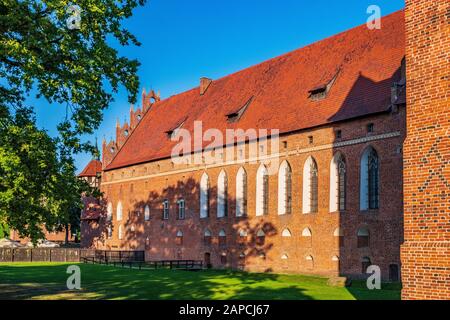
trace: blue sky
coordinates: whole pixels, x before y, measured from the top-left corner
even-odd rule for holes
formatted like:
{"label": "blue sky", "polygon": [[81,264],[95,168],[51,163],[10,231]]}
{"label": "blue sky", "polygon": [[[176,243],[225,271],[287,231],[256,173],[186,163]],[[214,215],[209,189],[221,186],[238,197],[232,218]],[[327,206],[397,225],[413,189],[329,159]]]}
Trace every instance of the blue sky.
{"label": "blue sky", "polygon": [[[404,0],[353,0],[331,1],[280,0],[149,0],[145,6],[136,10],[132,18],[125,23],[126,27],[137,36],[142,45],[141,47],[118,48],[121,53],[130,58],[136,58],[142,63],[139,72],[141,88],[160,90],[162,99],[198,86],[200,77],[205,76],[216,79],[271,58],[304,46],[366,22],[369,15],[365,12],[370,5],[375,4],[381,8],[382,16],[404,8]],[[103,122],[96,133],[100,145],[104,136],[107,140],[114,138],[116,119],[128,119],[129,107],[126,90],[121,90],[105,113]],[[65,116],[65,109],[58,105],[50,105],[45,101],[37,101],[36,106],[38,125],[48,130],[51,135],[56,134],[56,125]],[[91,158],[89,154],[76,155],[76,165],[80,172]],[[95,136],[85,138],[94,141]]]}

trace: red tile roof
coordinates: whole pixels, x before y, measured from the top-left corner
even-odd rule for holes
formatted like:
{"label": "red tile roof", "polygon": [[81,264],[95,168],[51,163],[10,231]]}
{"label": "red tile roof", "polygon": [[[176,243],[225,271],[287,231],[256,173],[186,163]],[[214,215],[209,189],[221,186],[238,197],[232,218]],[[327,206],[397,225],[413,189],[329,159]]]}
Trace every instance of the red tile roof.
{"label": "red tile roof", "polygon": [[81,173],[77,176],[82,177],[94,177],[98,174],[97,173],[102,171],[102,165],[101,161],[97,160],[93,159],[95,160],[91,160]]}
{"label": "red tile roof", "polygon": [[[169,140],[166,133],[174,128],[185,119],[183,128],[193,131],[193,122],[200,119],[203,123],[203,129],[216,128],[224,132],[226,128],[257,129],[278,129],[283,133],[304,129],[389,110],[390,100],[390,86],[399,78],[401,62],[405,54],[405,39],[404,10],[382,18],[382,28],[378,30],[369,30],[365,24],[308,46],[267,61],[212,82],[205,94],[200,96],[199,87],[171,97],[154,104],[144,116],[113,160],[105,169],[108,170],[168,157],[176,143]],[[309,90],[322,86],[335,76],[340,71],[326,98],[316,101],[309,100]],[[253,99],[240,120],[234,123],[229,123],[226,116],[242,107],[252,96]],[[210,143],[205,141],[203,148]]]}

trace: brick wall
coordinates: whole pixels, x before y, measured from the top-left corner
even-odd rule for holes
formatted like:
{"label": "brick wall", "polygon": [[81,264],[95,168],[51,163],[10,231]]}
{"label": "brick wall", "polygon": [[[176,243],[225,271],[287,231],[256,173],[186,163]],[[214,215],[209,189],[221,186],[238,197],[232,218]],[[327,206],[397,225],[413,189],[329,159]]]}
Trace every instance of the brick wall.
{"label": "brick wall", "polygon": [[449,19],[450,13],[450,3],[446,1],[422,0],[407,0],[405,13],[406,23],[407,106],[407,137],[404,148],[404,170],[405,242],[402,247],[403,299],[450,299],[450,164],[450,109],[449,105],[450,35]]}
{"label": "brick wall", "polygon": [[[96,243],[98,248],[146,250],[147,259],[204,259],[205,253],[209,253],[214,267],[244,268],[251,271],[266,271],[323,274],[329,275],[342,274],[360,276],[363,257],[370,257],[372,263],[381,266],[383,279],[388,279],[390,264],[400,265],[400,244],[403,240],[402,208],[402,156],[401,151],[405,130],[405,111],[402,107],[398,113],[389,113],[296,133],[280,138],[281,155],[279,161],[288,160],[292,169],[292,213],[284,216],[277,215],[277,202],[278,178],[276,174],[269,177],[269,215],[262,217],[255,217],[256,172],[260,164],[243,164],[248,176],[248,218],[235,218],[235,176],[241,165],[173,165],[169,159],[108,171],[103,174],[102,190],[113,205],[113,237]],[[380,158],[380,209],[362,213],[359,208],[359,165],[362,152],[370,145],[376,149]],[[339,150],[345,155],[347,166],[347,211],[329,213],[329,175],[331,158]],[[319,213],[302,214],[302,177],[304,163],[309,156],[313,156],[317,162],[319,173]],[[216,217],[217,178],[221,170],[225,170],[228,177],[229,216],[220,219]],[[210,218],[199,219],[199,181],[204,172],[208,173],[210,180]],[[370,231],[370,248],[357,248],[357,229],[366,225]],[[186,202],[186,219],[178,220],[176,216],[176,202],[181,196]],[[163,199],[168,199],[170,204],[170,220],[163,220],[161,206]],[[266,232],[266,242],[260,246],[256,242],[256,232],[262,228]],[[226,245],[220,246],[218,236],[220,229],[225,229],[227,237]],[[123,221],[117,221],[116,210],[119,199],[123,206]],[[147,203],[151,209],[151,221],[144,221],[144,207]],[[212,232],[211,244],[205,244],[203,235],[206,228]],[[176,244],[176,234],[180,229],[183,233],[183,244]],[[343,234],[342,246],[334,233],[338,227]],[[246,239],[237,238],[240,229],[247,230],[248,235]],[[280,236],[284,228],[289,228],[292,236],[288,238]],[[302,237],[302,231],[308,227],[312,232],[312,237]],[[367,133],[367,123],[374,123],[375,132]],[[122,240],[118,240],[118,230],[120,223],[124,231]],[[342,138],[336,141],[335,132],[342,129]],[[309,135],[314,137],[313,145],[309,143]],[[226,263],[221,257],[222,253],[227,255]],[[285,254],[289,259],[280,259]],[[284,150],[284,140],[288,146]],[[306,260],[311,255],[313,260]],[[246,258],[240,257],[243,252]]]}

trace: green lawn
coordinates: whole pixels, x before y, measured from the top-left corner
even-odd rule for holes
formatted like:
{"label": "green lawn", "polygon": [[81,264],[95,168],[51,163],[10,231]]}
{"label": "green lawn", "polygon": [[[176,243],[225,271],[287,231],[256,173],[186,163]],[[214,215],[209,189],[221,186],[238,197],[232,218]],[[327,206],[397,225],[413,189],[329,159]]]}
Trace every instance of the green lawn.
{"label": "green lawn", "polygon": [[326,278],[295,275],[262,274],[222,271],[205,271],[145,270],[134,270],[95,265],[78,264],[81,268],[81,291],[69,291],[66,287],[67,274],[66,270],[69,263],[0,263],[0,299],[256,299],[335,299],[344,300],[353,299],[400,299],[400,286],[396,284],[386,284],[382,286],[382,290],[371,291],[365,288],[365,282],[354,282],[351,288],[328,287]]}

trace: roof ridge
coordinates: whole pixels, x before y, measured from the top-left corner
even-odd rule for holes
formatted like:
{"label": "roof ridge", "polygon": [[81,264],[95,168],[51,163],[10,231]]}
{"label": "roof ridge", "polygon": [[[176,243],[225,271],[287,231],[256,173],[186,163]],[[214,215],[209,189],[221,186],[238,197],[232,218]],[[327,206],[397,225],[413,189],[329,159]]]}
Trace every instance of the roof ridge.
{"label": "roof ridge", "polygon": [[[230,73],[220,77],[216,79],[211,79],[215,82],[221,81],[233,76],[234,75],[241,73],[273,61],[275,61],[288,56],[299,52],[300,51],[307,49],[343,35],[360,28],[366,27],[366,23],[349,28],[345,30],[305,45],[302,47],[283,53],[279,55],[260,62],[256,63],[244,68]],[[199,89],[200,86],[196,86],[181,92],[172,95],[166,98],[161,100],[160,102],[164,102],[170,99],[189,92],[195,90]],[[399,10],[384,16],[380,18],[385,19],[394,15],[401,14],[399,13],[404,12],[404,9]]]}
{"label": "roof ridge", "polygon": [[[204,122],[204,127],[217,128],[222,131],[229,128],[225,118],[219,115],[238,109],[237,105],[243,100],[247,101],[250,96],[254,96],[254,107],[246,111],[246,116],[239,121],[239,128],[277,128],[284,132],[289,132],[376,113],[385,110],[383,100],[390,95],[390,83],[404,56],[404,19],[399,16],[405,11],[401,10],[382,17],[386,22],[381,30],[370,32],[362,30],[367,26],[362,24],[278,56],[237,71],[217,79],[205,95],[199,96],[198,86],[171,96],[161,100],[148,110],[151,115],[144,115],[105,169],[109,170],[142,162],[151,161],[169,154],[174,143],[168,141],[164,132],[169,126],[173,127],[178,118],[194,118]],[[340,65],[343,69],[341,75],[334,85],[332,94],[326,99],[315,101],[308,100],[308,90],[314,87],[327,73],[334,74]],[[362,71],[372,81],[364,82],[360,75]]]}

